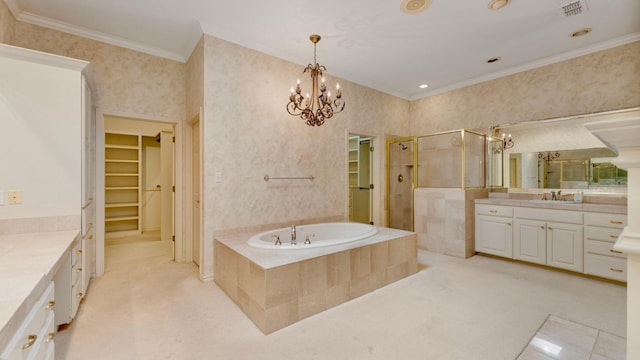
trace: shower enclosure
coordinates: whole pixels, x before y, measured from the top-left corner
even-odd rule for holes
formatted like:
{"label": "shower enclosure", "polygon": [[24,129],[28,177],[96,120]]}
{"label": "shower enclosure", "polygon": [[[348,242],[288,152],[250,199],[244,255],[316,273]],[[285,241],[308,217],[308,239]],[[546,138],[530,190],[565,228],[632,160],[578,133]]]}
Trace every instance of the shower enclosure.
{"label": "shower enclosure", "polygon": [[414,138],[404,138],[391,140],[387,142],[387,163],[388,167],[387,176],[387,210],[388,226],[393,228],[413,231],[413,192],[415,181],[415,171],[414,167],[415,161]]}

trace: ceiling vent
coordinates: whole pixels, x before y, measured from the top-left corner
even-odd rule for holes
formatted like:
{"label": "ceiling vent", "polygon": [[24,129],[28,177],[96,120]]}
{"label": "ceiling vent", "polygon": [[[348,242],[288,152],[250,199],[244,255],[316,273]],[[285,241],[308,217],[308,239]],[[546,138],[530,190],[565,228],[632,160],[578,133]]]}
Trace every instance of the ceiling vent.
{"label": "ceiling vent", "polygon": [[571,16],[578,15],[588,10],[585,0],[577,0],[579,1],[574,1],[565,5],[561,7],[563,14],[567,17]]}

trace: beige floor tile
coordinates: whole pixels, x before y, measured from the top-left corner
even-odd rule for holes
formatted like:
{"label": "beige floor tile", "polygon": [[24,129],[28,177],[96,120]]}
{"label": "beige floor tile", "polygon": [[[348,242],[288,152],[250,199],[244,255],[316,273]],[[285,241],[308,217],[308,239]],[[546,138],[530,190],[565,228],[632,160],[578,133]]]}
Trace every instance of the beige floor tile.
{"label": "beige floor tile", "polygon": [[603,359],[612,360],[622,360],[626,359],[626,339],[615,335],[600,331],[594,349],[591,360]]}

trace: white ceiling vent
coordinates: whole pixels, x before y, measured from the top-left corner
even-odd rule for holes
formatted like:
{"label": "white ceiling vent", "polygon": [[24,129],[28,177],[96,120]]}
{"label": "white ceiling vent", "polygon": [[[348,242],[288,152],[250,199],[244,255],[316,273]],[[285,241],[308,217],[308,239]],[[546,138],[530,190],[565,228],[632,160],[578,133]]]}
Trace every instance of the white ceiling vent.
{"label": "white ceiling vent", "polygon": [[582,13],[588,10],[588,8],[585,0],[578,0],[569,3],[561,7],[561,9],[563,13],[566,17],[577,15]]}

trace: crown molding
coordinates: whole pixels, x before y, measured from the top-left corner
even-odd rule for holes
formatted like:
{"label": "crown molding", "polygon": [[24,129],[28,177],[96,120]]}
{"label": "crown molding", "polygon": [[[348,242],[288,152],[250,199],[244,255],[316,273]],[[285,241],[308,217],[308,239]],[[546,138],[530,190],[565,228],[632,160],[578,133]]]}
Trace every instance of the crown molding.
{"label": "crown molding", "polygon": [[[123,38],[107,34],[71,24],[23,11],[16,18],[16,20],[64,32],[102,42],[156,56],[184,63],[187,61],[188,56],[186,57],[182,54],[176,53]],[[13,2],[16,0],[4,0]]]}
{"label": "crown molding", "polygon": [[640,40],[640,32],[636,32],[628,35],[603,42],[554,56],[532,62],[519,66],[514,67],[501,71],[492,73],[443,87],[418,96],[413,96],[408,99],[412,101],[452,91],[458,89],[518,73],[534,69],[568,60],[582,56],[635,42]]}

